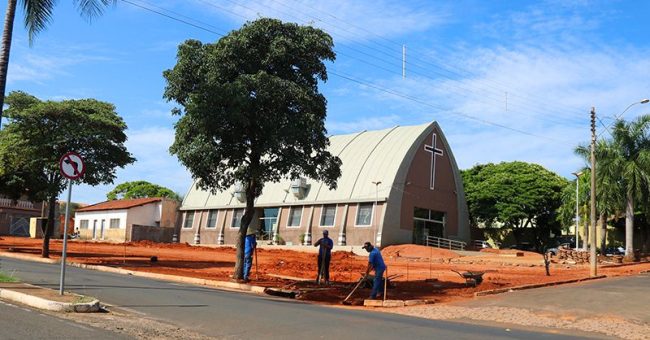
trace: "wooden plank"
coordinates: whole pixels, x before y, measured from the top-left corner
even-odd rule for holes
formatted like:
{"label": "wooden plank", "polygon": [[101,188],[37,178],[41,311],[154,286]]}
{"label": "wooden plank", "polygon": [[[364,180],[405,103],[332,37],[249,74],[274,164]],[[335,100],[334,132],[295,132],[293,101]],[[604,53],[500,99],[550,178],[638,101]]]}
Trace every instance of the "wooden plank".
{"label": "wooden plank", "polygon": [[308,281],[315,281],[315,279],[302,278],[284,275],[274,274],[265,274],[268,276],[284,279],[289,280],[305,282]]}

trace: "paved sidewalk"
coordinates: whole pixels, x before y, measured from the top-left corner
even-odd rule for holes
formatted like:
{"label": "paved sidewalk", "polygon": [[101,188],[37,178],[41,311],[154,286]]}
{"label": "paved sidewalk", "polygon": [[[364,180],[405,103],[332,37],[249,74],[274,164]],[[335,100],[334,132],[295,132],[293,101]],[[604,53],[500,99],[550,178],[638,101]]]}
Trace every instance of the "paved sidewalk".
{"label": "paved sidewalk", "polygon": [[641,274],[636,276],[620,277],[573,284],[507,293],[447,304],[441,304],[394,309],[392,312],[438,320],[458,320],[472,323],[481,322],[488,324],[509,324],[527,327],[539,327],[547,329],[567,330],[602,334],[619,338],[633,340],[647,340],[650,333],[650,314],[648,310],[650,303],[650,274]]}
{"label": "paved sidewalk", "polygon": [[650,274],[641,274],[637,276],[613,278],[560,286],[507,293],[492,297],[484,297],[456,303],[453,305],[472,307],[508,307],[525,308],[530,310],[551,313],[556,313],[567,316],[581,317],[598,316],[606,316],[617,317],[644,323],[650,324]]}
{"label": "paved sidewalk", "polygon": [[95,327],[79,324],[78,323],[34,310],[19,305],[0,302],[0,338],[4,340],[47,339],[62,339],[71,340],[76,339],[111,340],[131,339],[131,337]]}

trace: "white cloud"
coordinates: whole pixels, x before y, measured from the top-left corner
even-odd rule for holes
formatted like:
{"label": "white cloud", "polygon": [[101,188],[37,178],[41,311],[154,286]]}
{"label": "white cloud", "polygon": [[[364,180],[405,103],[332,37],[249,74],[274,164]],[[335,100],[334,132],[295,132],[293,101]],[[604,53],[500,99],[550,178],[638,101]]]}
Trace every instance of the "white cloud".
{"label": "white cloud", "polygon": [[[396,77],[375,79],[372,84],[399,92],[427,103],[427,106],[368,87],[358,86],[357,95],[372,95],[374,101],[380,101],[392,124],[410,123],[418,116],[422,121],[439,120],[453,148],[460,167],[465,168],[478,163],[522,160],[541,164],[565,176],[583,165],[582,161],[572,153],[575,146],[589,141],[589,111],[594,105],[600,118],[604,120],[623,111],[629,104],[650,96],[650,62],[647,58],[648,50],[637,48],[611,48],[603,45],[600,49],[586,49],[581,46],[546,44],[536,47],[527,45],[463,51],[445,56],[444,64],[471,65],[470,71],[452,78],[413,76],[404,80]],[[639,105],[627,112],[625,117],[629,119],[648,111]],[[367,126],[361,121],[352,120],[347,124],[351,128]],[[495,126],[500,124],[526,133],[520,133]],[[334,126],[346,127],[345,121],[337,121]],[[472,115],[475,120],[465,118],[461,115]],[[487,121],[495,124],[483,124],[479,121]],[[399,117],[390,116],[394,111]],[[597,130],[602,131],[600,123]],[[506,109],[506,91],[508,96]]]}
{"label": "white cloud", "polygon": [[480,34],[490,37],[512,42],[558,41],[558,39],[569,40],[589,32],[595,31],[616,15],[612,10],[606,9],[591,1],[565,1],[549,0],[534,3],[519,11],[506,11],[494,17],[493,21],[477,23],[476,29]]}
{"label": "white cloud", "polygon": [[81,47],[72,45],[60,48],[56,47],[28,49],[14,42],[9,69],[7,75],[7,81],[9,85],[19,82],[32,82],[40,84],[47,80],[62,76],[71,76],[73,66],[88,63],[112,61],[112,57],[98,54],[90,54]]}
{"label": "white cloud", "polygon": [[400,117],[396,115],[390,115],[386,116],[379,116],[367,117],[351,121],[328,121],[326,125],[329,132],[333,134],[341,134],[352,133],[367,130],[379,130],[397,125],[400,120]]}
{"label": "white cloud", "polygon": [[[372,1],[360,1],[338,0],[327,1],[305,0],[288,1],[264,0],[253,2],[238,3],[230,1],[225,3],[206,0],[195,0],[196,4],[201,7],[230,17],[237,21],[252,20],[262,17],[273,17],[286,21],[312,25],[320,28],[334,35],[335,41],[348,42],[371,40],[380,37],[396,37],[407,33],[422,32],[434,26],[444,24],[447,20],[447,14],[439,8],[435,12],[428,6],[407,6],[399,3],[382,0]],[[416,10],[411,8],[420,7]]]}

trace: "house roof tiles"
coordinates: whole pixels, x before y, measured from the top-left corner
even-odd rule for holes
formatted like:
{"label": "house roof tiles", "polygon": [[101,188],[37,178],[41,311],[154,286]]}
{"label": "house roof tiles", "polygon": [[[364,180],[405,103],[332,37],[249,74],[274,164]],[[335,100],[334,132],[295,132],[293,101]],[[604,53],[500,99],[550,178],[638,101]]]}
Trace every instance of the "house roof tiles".
{"label": "house roof tiles", "polygon": [[77,212],[99,211],[106,210],[115,210],[128,209],[133,207],[145,205],[151,203],[158,202],[163,199],[159,197],[155,197],[153,198],[145,198],[129,199],[115,200],[102,202],[87,206],[77,210]]}

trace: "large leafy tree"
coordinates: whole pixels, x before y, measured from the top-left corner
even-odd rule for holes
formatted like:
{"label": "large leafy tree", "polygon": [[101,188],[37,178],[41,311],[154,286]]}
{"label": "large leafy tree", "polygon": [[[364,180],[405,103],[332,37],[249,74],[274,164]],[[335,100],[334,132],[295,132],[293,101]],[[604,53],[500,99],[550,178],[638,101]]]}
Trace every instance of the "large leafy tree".
{"label": "large leafy tree", "polygon": [[48,220],[44,233],[42,256],[49,257],[49,241],[54,229],[56,199],[66,186],[66,179],[61,175],[58,162],[61,156],[67,152],[74,151],[80,154],[85,161],[86,169],[84,176],[79,181],[86,184],[93,185],[112,183],[115,177],[116,168],[125,166],[135,161],[124,145],[126,125],[111,104],[92,99],[56,101],[42,101],[23,92],[11,92],[7,98],[8,108],[7,112],[8,123],[4,129],[0,131],[0,183],[9,183],[0,186],[4,194],[15,197],[25,193],[33,199],[49,201]]}
{"label": "large leafy tree", "polygon": [[[608,203],[602,206],[608,212],[625,211],[625,256],[629,258],[633,257],[634,242],[634,216],[636,203],[650,196],[650,115],[643,115],[630,122],[620,119],[616,121],[613,127],[611,140],[599,142],[596,149],[596,158],[597,162],[596,169],[597,188],[603,187],[597,191],[605,196],[604,200]],[[586,157],[588,151],[587,147],[577,147],[576,152]]]}
{"label": "large leafy tree", "polygon": [[239,231],[234,279],[243,278],[244,239],[254,214],[254,201],[262,192],[265,182],[303,176],[322,181],[332,188],[336,188],[336,182],[340,175],[340,159],[326,151],[329,144],[324,123],[326,116],[326,98],[318,91],[318,82],[328,80],[324,61],[335,59],[332,37],[320,30],[309,26],[302,26],[273,19],[260,19],[246,24],[240,29],[232,32],[215,43],[204,44],[195,40],[188,40],[179,46],[176,66],[164,72],[167,84],[164,95],[166,99],[176,101],[182,108],[173,111],[182,116],[175,126],[176,131],[175,140],[170,149],[189,170],[199,187],[214,192],[225,190],[236,184],[242,188],[245,195],[246,207]]}
{"label": "large leafy tree", "polygon": [[[32,43],[37,34],[45,29],[52,19],[54,8],[56,4],[56,0],[20,0],[20,4],[23,8],[25,13],[24,24],[28,32],[30,44]],[[8,0],[5,16],[5,20],[0,53],[0,126],[2,122],[3,108],[5,97],[6,86],[9,58],[12,40],[14,20],[18,0]],[[73,0],[81,15],[89,20],[91,20],[102,13],[105,7],[116,2],[116,0]]]}
{"label": "large leafy tree", "polygon": [[531,229],[535,238],[536,247],[541,250],[547,244],[550,232],[559,233],[560,225],[557,220],[557,210],[561,203],[561,193],[568,181],[539,165],[515,161],[496,164],[489,163],[475,166],[462,172],[465,190],[472,224],[476,226],[494,227],[511,231],[518,243],[525,229]]}
{"label": "large leafy tree", "polygon": [[180,196],[170,189],[147,181],[133,181],[119,184],[111,191],[107,195],[107,200],[126,199],[156,197],[166,197],[177,201],[181,201]]}

